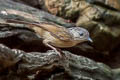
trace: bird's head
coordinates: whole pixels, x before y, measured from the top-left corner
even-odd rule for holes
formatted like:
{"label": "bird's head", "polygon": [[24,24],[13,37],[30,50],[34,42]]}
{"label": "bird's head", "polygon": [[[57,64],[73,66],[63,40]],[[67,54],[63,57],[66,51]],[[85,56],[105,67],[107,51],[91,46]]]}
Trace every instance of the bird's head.
{"label": "bird's head", "polygon": [[71,27],[73,28],[68,28],[71,35],[73,35],[73,38],[74,40],[82,42],[87,41],[93,42],[91,38],[90,37],[89,33],[86,29],[79,27]]}

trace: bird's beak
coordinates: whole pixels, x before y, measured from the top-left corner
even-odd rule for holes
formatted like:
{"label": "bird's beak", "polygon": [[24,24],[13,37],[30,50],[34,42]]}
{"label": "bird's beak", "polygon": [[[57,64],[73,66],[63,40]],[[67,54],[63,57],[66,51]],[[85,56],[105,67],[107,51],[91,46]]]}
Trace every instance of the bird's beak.
{"label": "bird's beak", "polygon": [[89,36],[88,41],[93,42],[93,41]]}

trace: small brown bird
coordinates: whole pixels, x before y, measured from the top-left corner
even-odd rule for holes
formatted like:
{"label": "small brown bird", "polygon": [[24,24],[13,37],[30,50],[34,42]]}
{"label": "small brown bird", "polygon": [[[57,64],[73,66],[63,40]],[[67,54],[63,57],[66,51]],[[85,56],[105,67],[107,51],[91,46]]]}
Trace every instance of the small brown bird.
{"label": "small brown bird", "polygon": [[7,20],[8,23],[12,23],[25,24],[30,26],[30,28],[31,28],[38,34],[43,38],[43,43],[47,46],[51,48],[56,51],[59,55],[60,56],[61,56],[60,52],[57,50],[57,46],[59,48],[65,48],[72,47],[78,44],[79,43],[81,43],[85,41],[88,41],[92,42],[92,40],[89,35],[89,32],[85,29],[80,27],[76,27],[66,28],[59,25],[55,25],[57,24],[43,22],[39,23],[32,23],[23,21],[15,20],[10,19],[12,20]]}

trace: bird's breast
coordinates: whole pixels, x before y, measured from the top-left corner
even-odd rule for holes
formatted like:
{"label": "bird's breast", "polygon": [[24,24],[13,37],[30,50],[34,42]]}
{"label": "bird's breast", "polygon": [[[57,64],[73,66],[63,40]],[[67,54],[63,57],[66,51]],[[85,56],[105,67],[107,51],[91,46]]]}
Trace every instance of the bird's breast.
{"label": "bird's breast", "polygon": [[56,47],[62,48],[66,48],[76,46],[74,45],[78,44],[73,41],[63,41],[59,39],[54,37],[54,38],[51,39],[50,42],[51,40],[50,44]]}

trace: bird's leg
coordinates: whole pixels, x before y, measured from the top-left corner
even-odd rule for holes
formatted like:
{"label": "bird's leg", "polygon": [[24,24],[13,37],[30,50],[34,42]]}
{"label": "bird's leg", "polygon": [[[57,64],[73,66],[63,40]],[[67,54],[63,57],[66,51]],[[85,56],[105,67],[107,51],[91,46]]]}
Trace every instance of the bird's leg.
{"label": "bird's leg", "polygon": [[65,56],[65,55],[60,48],[56,48],[57,51],[60,52],[62,57]]}
{"label": "bird's leg", "polygon": [[56,50],[58,49],[48,43],[51,41],[47,40],[43,40],[43,42],[44,44],[52,49],[57,53],[58,53],[58,54],[60,57],[61,59],[62,56],[60,51],[58,50]]}

